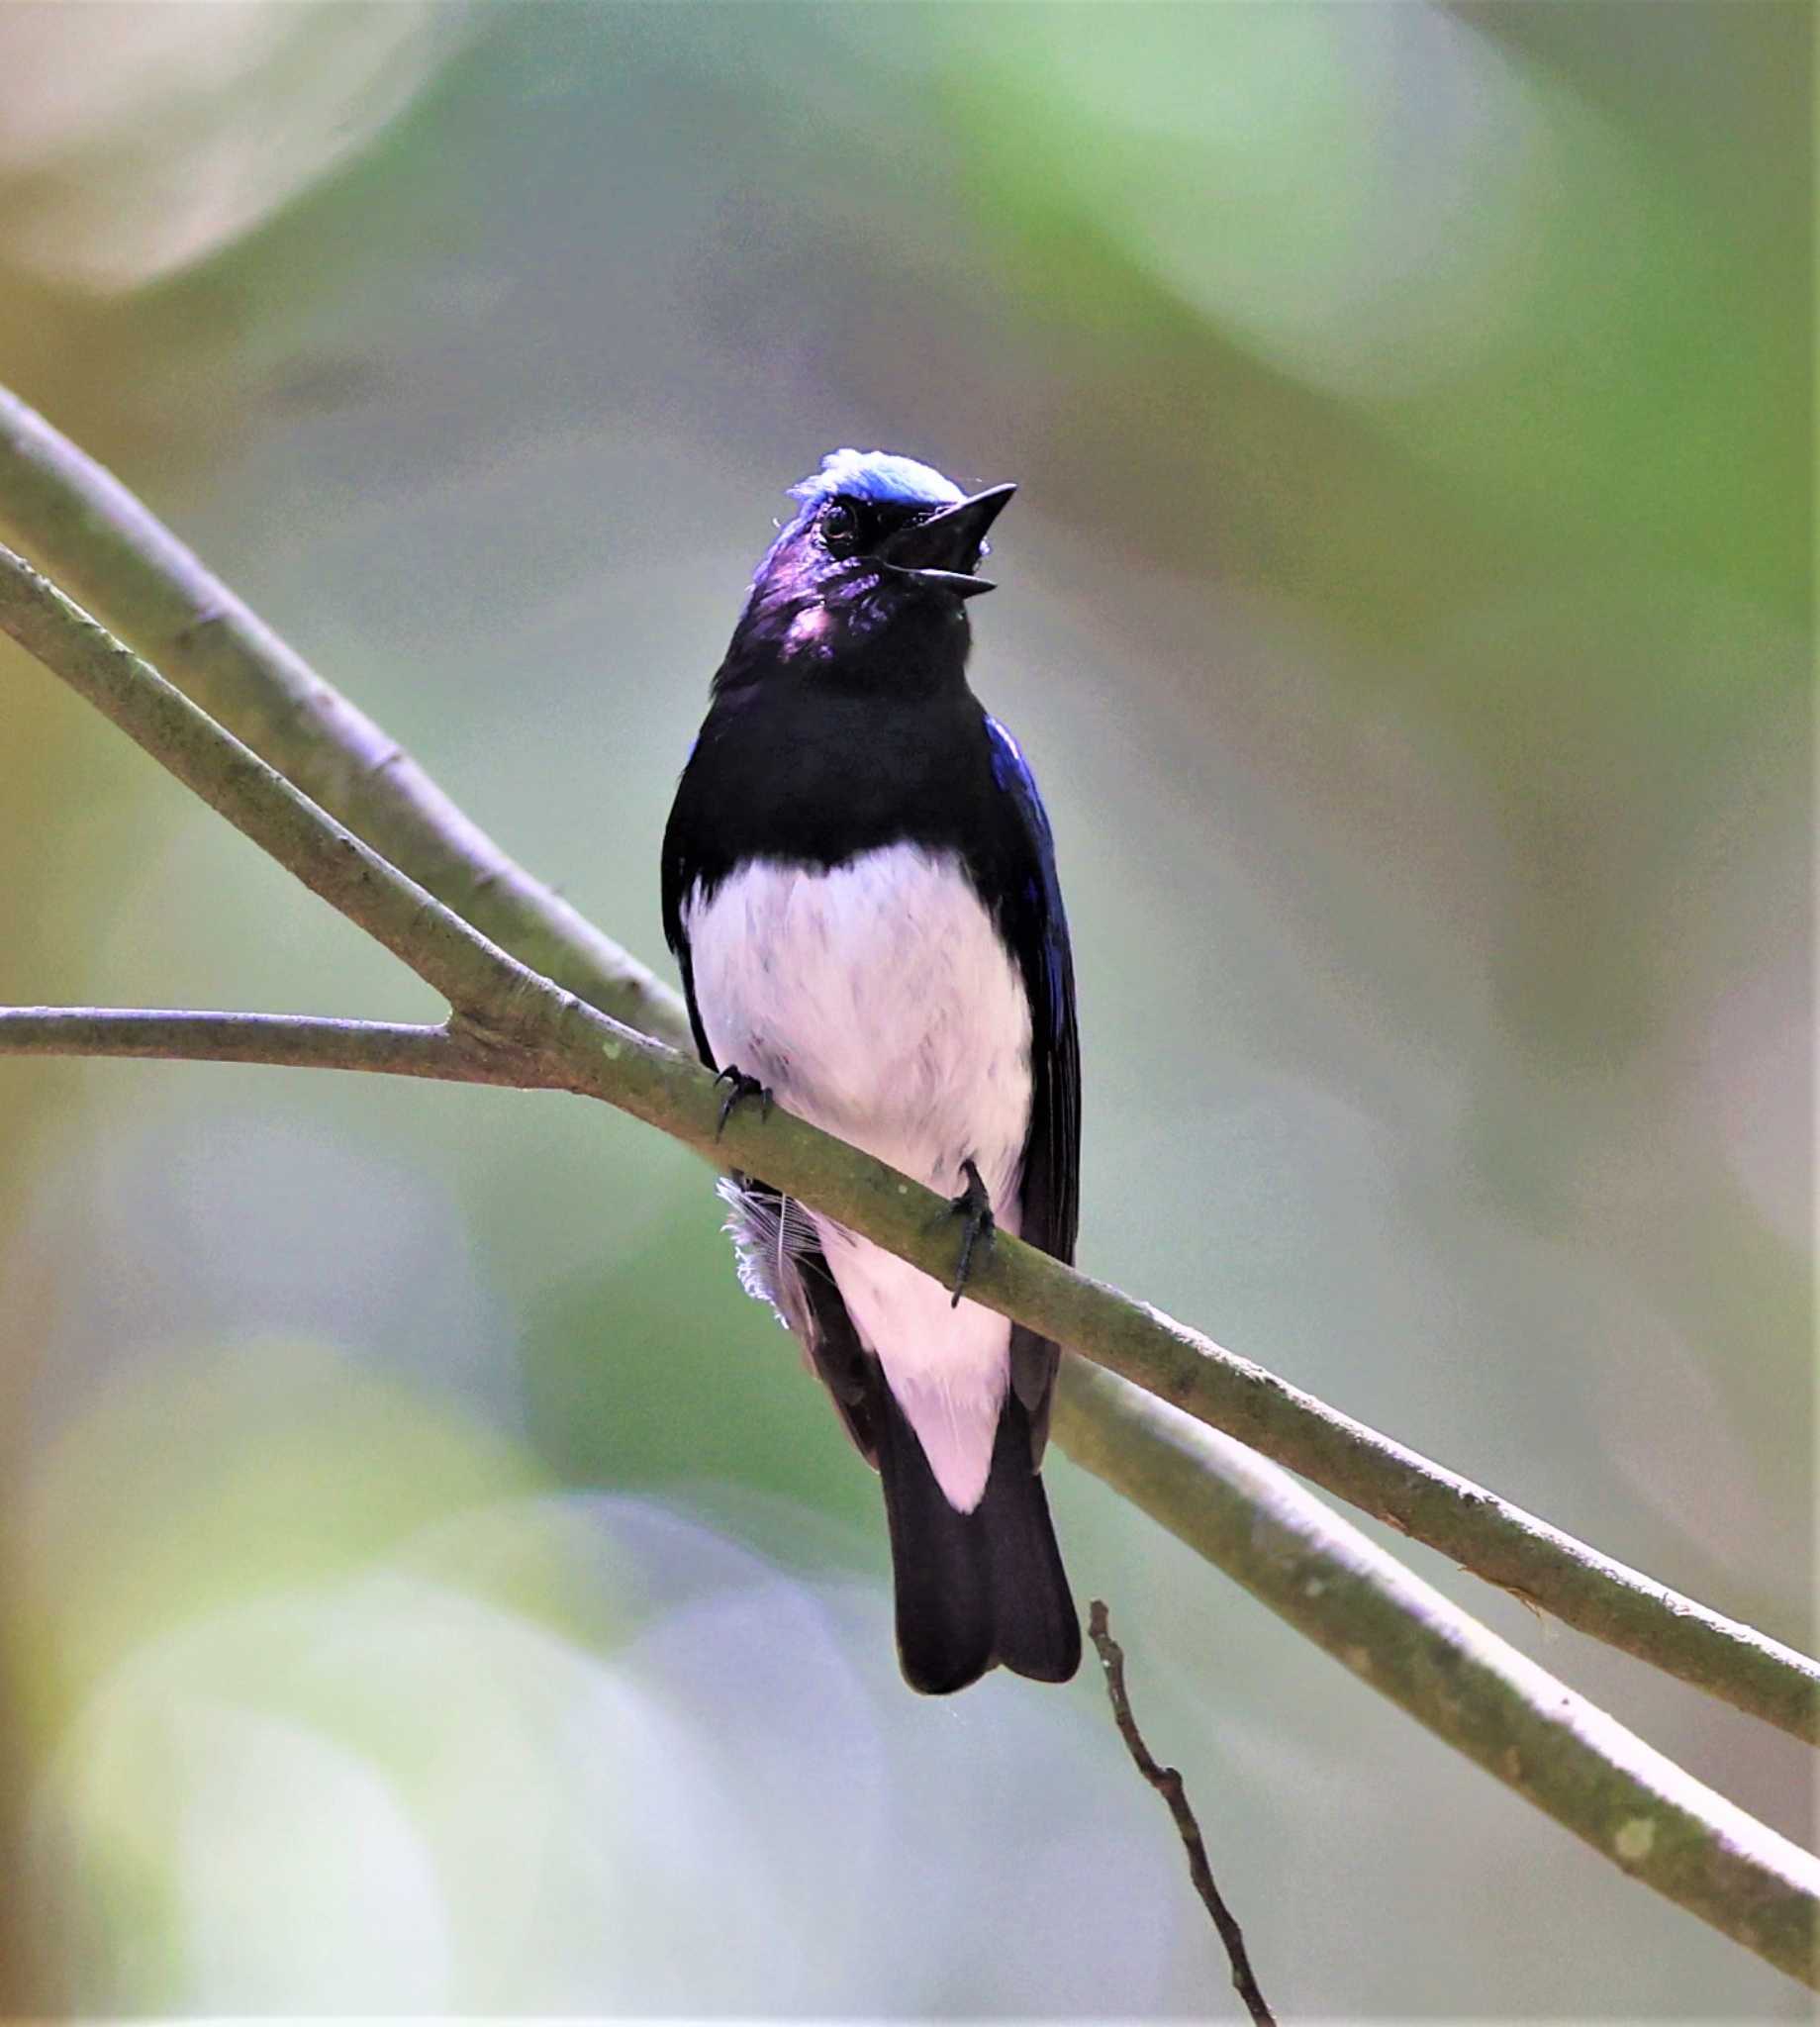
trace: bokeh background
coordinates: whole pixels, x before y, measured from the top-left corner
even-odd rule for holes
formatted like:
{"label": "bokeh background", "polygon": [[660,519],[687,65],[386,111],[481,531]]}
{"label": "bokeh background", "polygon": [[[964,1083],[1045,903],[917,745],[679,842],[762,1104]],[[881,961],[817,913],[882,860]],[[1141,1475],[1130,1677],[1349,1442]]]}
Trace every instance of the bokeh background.
{"label": "bokeh background", "polygon": [[[655,852],[675,776],[781,490],[840,442],[903,448],[972,482],[1021,481],[977,625],[976,686],[1024,738],[1051,802],[1077,942],[1087,1083],[1083,1263],[1667,1581],[1799,1642],[1810,1616],[1809,12],[1800,4],[863,6],[13,5],[0,9],[0,376],[108,461],[514,851],[643,956],[661,956]],[[1126,1767],[1092,1674],[1060,1693],[1005,1679],[931,1705],[896,1678],[876,1490],[775,1324],[738,1295],[707,1172],[663,1138],[574,1101],[237,1068],[0,1064],[0,1781],[6,1986],[12,2010],[1153,2015],[1234,2009],[1162,1811]],[[1079,1593],[1110,1597],[1153,1744],[1185,1769],[1267,1989],[1285,2016],[1805,2017],[1795,1989],[1577,1846],[1061,1459],[1049,1477]],[[27,661],[0,656],[0,999],[433,1015],[424,992]],[[1404,1544],[1417,1568],[1704,1778],[1797,1836],[1813,1799],[1801,1748],[1557,1628]]]}

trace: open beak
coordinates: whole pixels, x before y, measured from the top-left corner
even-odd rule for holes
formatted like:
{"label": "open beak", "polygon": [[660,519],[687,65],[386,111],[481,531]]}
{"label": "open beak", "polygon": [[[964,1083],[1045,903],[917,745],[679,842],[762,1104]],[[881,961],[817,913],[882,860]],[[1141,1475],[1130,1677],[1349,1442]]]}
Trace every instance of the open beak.
{"label": "open beak", "polygon": [[987,531],[1017,489],[1012,483],[983,491],[890,536],[878,549],[877,560],[931,589],[944,589],[963,600],[995,589],[993,582],[973,575],[984,547]]}

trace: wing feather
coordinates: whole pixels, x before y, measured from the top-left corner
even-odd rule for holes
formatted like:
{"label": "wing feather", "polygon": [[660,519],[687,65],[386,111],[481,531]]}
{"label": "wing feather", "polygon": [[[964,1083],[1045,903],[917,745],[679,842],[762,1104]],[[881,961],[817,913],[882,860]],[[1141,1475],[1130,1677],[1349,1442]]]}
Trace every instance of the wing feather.
{"label": "wing feather", "polygon": [[[993,883],[1001,897],[1001,928],[1024,978],[1032,1014],[1032,1099],[1020,1196],[1021,1235],[1025,1241],[1072,1265],[1079,1215],[1080,1071],[1075,985],[1068,925],[1059,887],[1051,827],[1032,774],[1012,734],[987,716],[995,780],[1005,796],[1012,826],[1005,859]],[[1058,1347],[1019,1325],[1012,1330],[1010,1380],[1030,1417],[1033,1461],[1040,1461],[1048,1430],[1049,1409],[1059,1357]]]}

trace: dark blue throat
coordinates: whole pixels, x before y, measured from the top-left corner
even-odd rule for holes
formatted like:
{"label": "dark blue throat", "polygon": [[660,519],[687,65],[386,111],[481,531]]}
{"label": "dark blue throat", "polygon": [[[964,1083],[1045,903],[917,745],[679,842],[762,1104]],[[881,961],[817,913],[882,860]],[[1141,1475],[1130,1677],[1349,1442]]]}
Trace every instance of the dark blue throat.
{"label": "dark blue throat", "polygon": [[858,559],[814,573],[786,571],[757,582],[715,682],[716,694],[756,685],[923,696],[963,686],[972,633],[962,601],[948,594],[908,588]]}

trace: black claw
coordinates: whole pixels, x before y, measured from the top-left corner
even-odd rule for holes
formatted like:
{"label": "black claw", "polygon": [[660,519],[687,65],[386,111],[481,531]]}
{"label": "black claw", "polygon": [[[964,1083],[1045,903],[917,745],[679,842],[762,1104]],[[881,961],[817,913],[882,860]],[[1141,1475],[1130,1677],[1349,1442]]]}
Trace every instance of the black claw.
{"label": "black claw", "polygon": [[757,1097],[761,1103],[761,1118],[768,1118],[773,1102],[773,1092],[756,1079],[746,1075],[734,1066],[728,1065],[717,1074],[716,1084],[724,1083],[729,1087],[719,1109],[716,1138],[719,1138],[732,1111],[743,1101]]}
{"label": "black claw", "polygon": [[951,1203],[951,1211],[965,1220],[960,1257],[952,1293],[951,1307],[957,1307],[969,1281],[976,1248],[982,1241],[989,1245],[997,1227],[990,1196],[973,1159],[967,1158],[961,1165],[968,1185]]}

